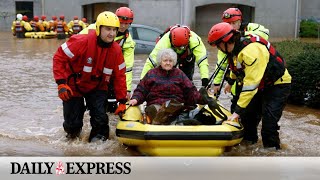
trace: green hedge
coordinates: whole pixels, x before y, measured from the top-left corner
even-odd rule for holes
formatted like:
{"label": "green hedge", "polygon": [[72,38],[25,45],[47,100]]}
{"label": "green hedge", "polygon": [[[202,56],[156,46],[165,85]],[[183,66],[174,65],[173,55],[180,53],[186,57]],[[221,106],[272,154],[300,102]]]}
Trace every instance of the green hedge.
{"label": "green hedge", "polygon": [[300,23],[300,29],[299,36],[302,37],[313,38],[317,38],[319,34],[318,33],[320,24],[317,22],[313,20],[307,19],[309,20],[302,20]]}
{"label": "green hedge", "polygon": [[288,70],[292,77],[292,85],[291,94],[288,102],[293,104],[304,105],[314,108],[320,108],[320,44],[312,43],[306,43],[294,40],[296,41],[285,41],[281,42],[273,43],[276,48],[280,53],[286,60]]}

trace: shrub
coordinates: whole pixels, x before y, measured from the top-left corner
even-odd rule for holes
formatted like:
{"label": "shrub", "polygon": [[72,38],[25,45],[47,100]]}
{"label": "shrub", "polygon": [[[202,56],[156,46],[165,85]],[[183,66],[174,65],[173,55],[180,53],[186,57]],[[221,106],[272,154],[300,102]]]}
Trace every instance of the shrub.
{"label": "shrub", "polygon": [[291,93],[289,99],[289,103],[301,105],[306,105],[313,108],[320,108],[320,66],[320,45],[312,43],[304,43],[297,41],[284,41],[282,42],[275,43],[275,46],[280,53],[287,61],[287,66],[288,70],[292,77],[292,86]]}
{"label": "shrub", "polygon": [[300,23],[300,30],[299,35],[300,37],[317,38],[318,36],[319,27],[320,25],[316,21],[312,20],[308,19],[310,20],[302,20]]}

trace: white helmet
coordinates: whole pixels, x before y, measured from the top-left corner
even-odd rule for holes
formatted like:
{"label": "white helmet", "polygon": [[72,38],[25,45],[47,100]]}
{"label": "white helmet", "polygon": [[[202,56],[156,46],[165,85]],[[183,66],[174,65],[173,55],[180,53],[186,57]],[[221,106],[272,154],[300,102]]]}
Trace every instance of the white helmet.
{"label": "white helmet", "polygon": [[22,14],[17,14],[16,16],[17,20],[22,20],[22,16],[23,18]]}

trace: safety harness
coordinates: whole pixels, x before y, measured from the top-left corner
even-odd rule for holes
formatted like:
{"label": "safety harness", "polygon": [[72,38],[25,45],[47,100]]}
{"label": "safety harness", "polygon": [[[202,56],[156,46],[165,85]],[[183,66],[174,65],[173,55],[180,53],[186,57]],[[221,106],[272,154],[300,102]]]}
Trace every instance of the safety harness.
{"label": "safety harness", "polygon": [[74,34],[78,34],[82,29],[82,28],[79,23],[79,20],[74,20],[73,22],[74,24],[72,28]]}
{"label": "safety harness", "polygon": [[64,34],[64,30],[63,21],[59,21],[57,24],[57,29],[56,29],[58,34]]}
{"label": "safety harness", "polygon": [[24,28],[22,26],[20,21],[16,21],[15,24],[15,31],[18,32],[24,32]]}
{"label": "safety harness", "polygon": [[124,45],[126,41],[129,36],[129,32],[127,29],[124,33],[124,35],[117,36],[115,39],[115,43],[116,42],[120,45],[121,49],[123,49],[123,45]]}
{"label": "safety harness", "polygon": [[31,25],[34,32],[38,32],[37,22],[33,21],[32,21]]}
{"label": "safety harness", "polygon": [[[268,41],[258,36],[250,34],[249,37],[251,38],[245,38],[241,39],[240,43],[237,47],[233,52],[237,56],[241,50],[251,43],[256,42],[260,43],[266,46],[270,54],[268,63],[263,77],[262,80],[259,85],[259,89],[263,89],[265,87],[273,85],[276,81],[284,75],[286,68],[286,63],[284,59]],[[229,62],[233,60],[232,59],[232,58],[228,58],[229,64],[230,64],[230,68],[236,76],[240,76],[244,73],[243,69],[245,68],[239,64],[235,64],[234,62]]]}

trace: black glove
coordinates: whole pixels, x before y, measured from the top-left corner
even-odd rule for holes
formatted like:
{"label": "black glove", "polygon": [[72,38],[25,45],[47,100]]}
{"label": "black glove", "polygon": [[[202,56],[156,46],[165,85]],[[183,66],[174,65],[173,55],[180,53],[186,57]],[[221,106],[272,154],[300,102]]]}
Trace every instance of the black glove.
{"label": "black glove", "polygon": [[233,85],[236,80],[235,79],[227,78],[226,77],[226,81],[227,81],[229,85]]}
{"label": "black glove", "polygon": [[202,80],[201,78],[202,84],[202,86],[205,87],[207,86],[209,82],[208,78],[203,78]]}

